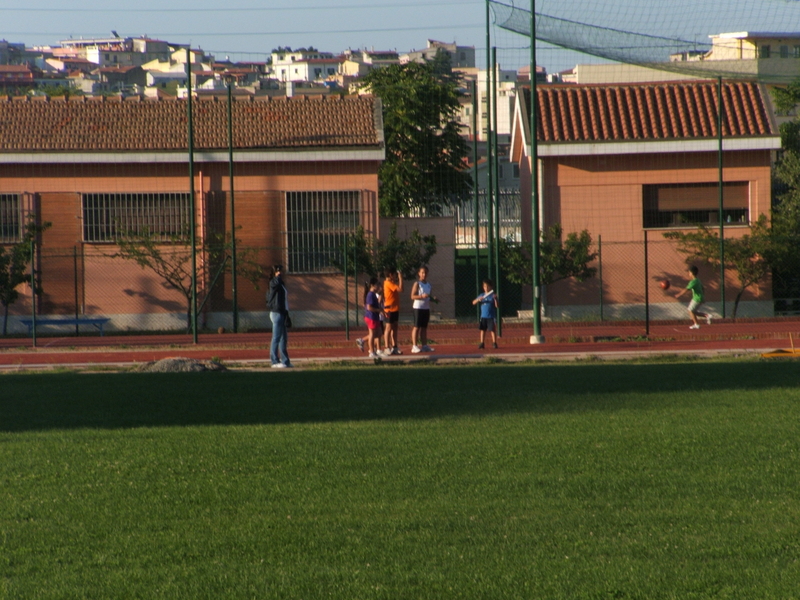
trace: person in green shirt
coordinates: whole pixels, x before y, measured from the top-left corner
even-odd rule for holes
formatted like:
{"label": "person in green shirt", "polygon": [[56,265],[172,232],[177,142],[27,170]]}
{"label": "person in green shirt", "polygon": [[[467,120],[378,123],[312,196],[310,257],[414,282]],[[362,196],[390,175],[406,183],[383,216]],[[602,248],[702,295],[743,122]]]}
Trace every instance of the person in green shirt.
{"label": "person in green shirt", "polygon": [[697,317],[705,318],[708,325],[711,325],[712,316],[707,313],[701,312],[697,309],[704,303],[704,291],[702,282],[698,277],[698,270],[696,266],[692,265],[688,269],[690,280],[685,289],[675,297],[677,299],[681,298],[684,294],[691,293],[692,299],[688,306],[688,310],[693,323],[689,329],[700,329]]}

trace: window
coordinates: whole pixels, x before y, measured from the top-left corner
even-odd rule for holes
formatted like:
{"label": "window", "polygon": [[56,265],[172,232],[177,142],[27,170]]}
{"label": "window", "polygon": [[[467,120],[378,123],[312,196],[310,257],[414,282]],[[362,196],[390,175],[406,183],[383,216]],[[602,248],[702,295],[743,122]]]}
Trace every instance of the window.
{"label": "window", "polygon": [[360,223],[361,201],[361,191],[332,191],[328,192],[286,192],[288,253],[287,261],[289,272],[300,273],[315,273],[332,271],[331,259],[339,256],[347,235],[355,232]]}
{"label": "window", "polygon": [[794,46],[793,49],[794,50],[793,57],[796,58],[800,58],[800,46]]}
{"label": "window", "polygon": [[[643,188],[644,228],[678,227],[719,224],[719,216],[718,183],[646,185]],[[727,223],[745,224],[749,223],[749,182],[724,182],[723,187],[723,217]]]}
{"label": "window", "polygon": [[20,195],[16,194],[0,194],[0,243],[15,243],[21,240],[22,234],[22,220]]}
{"label": "window", "polygon": [[82,195],[83,215],[83,236],[85,242],[113,242],[127,233],[137,235],[148,232],[158,241],[169,241],[173,238],[186,236],[190,225],[190,195],[185,193],[134,194],[86,194]]}
{"label": "window", "polygon": [[789,58],[789,47],[785,45],[783,45],[779,47],[780,58]]}
{"label": "window", "polygon": [[763,59],[767,59],[770,58],[771,52],[771,46],[769,45],[763,45],[759,47],[759,58]]}
{"label": "window", "polygon": [[500,179],[504,179],[505,175],[504,174],[504,165],[500,164],[498,166],[498,175]]}
{"label": "window", "polygon": [[519,179],[520,175],[520,168],[519,164],[513,164],[512,167],[512,175],[514,179]]}

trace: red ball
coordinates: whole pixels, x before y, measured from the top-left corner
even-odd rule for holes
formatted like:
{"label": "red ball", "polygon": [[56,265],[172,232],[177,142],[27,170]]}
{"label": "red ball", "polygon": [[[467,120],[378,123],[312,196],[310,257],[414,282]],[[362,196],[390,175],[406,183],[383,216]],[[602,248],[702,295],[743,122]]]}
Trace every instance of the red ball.
{"label": "red ball", "polygon": [[660,283],[660,287],[664,290],[668,290],[670,288],[670,284],[669,280],[662,280]]}

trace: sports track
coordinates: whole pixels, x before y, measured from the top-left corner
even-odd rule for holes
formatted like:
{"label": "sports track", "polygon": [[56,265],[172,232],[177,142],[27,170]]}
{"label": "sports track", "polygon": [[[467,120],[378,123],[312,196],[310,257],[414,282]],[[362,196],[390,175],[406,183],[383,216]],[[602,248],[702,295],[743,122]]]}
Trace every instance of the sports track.
{"label": "sports track", "polygon": [[[788,350],[796,345],[800,357],[800,317],[769,319],[720,320],[693,332],[688,329],[689,320],[651,322],[647,336],[645,322],[545,323],[541,326],[546,343],[530,345],[531,323],[507,322],[503,327],[498,349],[477,350],[478,333],[476,324],[431,324],[428,331],[429,342],[434,348],[434,353],[410,354],[410,326],[401,322],[400,337],[403,355],[388,357],[385,361],[479,361],[488,357],[511,361],[530,359],[551,360],[570,360],[589,357],[612,359],[668,354],[705,355],[734,354],[758,354],[778,349]],[[86,333],[76,337],[70,327],[63,327],[73,334],[64,337],[39,333],[35,348],[30,337],[0,338],[0,370],[5,371],[73,367],[79,369],[94,366],[131,365],[175,356],[205,360],[215,359],[260,368],[269,363],[270,331],[239,333],[201,333],[195,345],[188,334],[99,335]],[[372,361],[356,347],[355,338],[365,335],[365,328],[353,327],[347,340],[345,329],[292,329],[289,334],[289,354],[296,367],[334,361],[363,361],[366,367]]]}

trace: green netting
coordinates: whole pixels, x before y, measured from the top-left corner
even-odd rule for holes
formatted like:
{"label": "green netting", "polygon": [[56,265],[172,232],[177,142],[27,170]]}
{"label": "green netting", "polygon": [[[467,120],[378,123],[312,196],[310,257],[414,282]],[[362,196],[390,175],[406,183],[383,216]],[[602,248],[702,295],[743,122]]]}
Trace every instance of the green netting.
{"label": "green netting", "polygon": [[[792,30],[800,20],[800,2],[784,0],[762,0],[755,2],[736,0],[678,0],[667,2],[644,2],[640,0],[623,0],[590,3],[574,0],[539,0],[536,4],[536,40],[603,59],[699,77],[742,78],[783,84],[800,76],[800,33]],[[530,2],[500,2],[489,0],[497,27],[530,37]]]}

